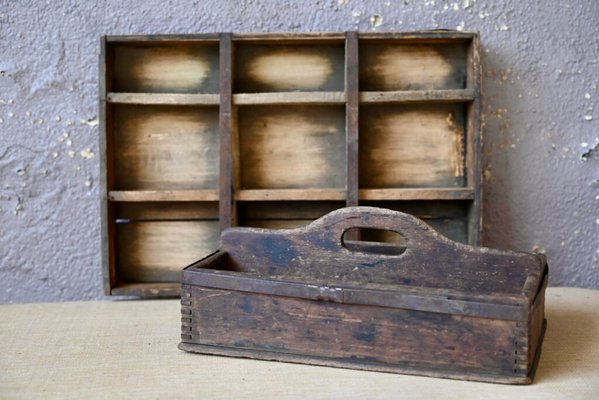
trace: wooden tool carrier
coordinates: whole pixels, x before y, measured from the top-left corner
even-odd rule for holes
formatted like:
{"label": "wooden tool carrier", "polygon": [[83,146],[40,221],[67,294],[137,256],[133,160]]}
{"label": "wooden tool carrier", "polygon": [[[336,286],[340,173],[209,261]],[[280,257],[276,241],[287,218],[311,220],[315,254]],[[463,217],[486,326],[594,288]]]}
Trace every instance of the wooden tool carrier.
{"label": "wooden tool carrier", "polygon": [[[449,240],[415,217],[401,212],[371,207],[350,207],[334,211],[302,228],[275,230],[255,228],[229,228],[221,234],[220,250],[185,269],[182,276],[182,350],[212,354],[481,381],[520,384],[531,383],[540,354],[546,323],[544,319],[544,296],[547,283],[547,265],[544,255],[500,251],[466,245]],[[348,232],[355,236],[354,228],[398,232],[405,240],[402,245],[348,240]]]}

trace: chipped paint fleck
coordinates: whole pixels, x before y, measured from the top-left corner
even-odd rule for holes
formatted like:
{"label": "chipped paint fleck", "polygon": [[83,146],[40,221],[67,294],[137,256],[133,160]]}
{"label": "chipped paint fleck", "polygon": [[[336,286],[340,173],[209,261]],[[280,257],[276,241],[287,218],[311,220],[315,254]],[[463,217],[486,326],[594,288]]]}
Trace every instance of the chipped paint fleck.
{"label": "chipped paint fleck", "polygon": [[373,28],[377,28],[378,27],[382,24],[383,20],[383,17],[380,15],[373,15],[371,18],[371,25]]}
{"label": "chipped paint fleck", "polygon": [[94,157],[94,155],[93,151],[89,148],[82,150],[80,153],[81,156],[86,159],[90,159]]}
{"label": "chipped paint fleck", "polygon": [[84,124],[85,124],[91,127],[97,126],[99,122],[98,118],[97,118],[93,117],[95,118],[90,118],[86,120],[81,120],[81,123]]}
{"label": "chipped paint fleck", "polygon": [[464,0],[462,5],[463,9],[467,9],[471,7],[472,7],[475,2],[475,0]]}
{"label": "chipped paint fleck", "polygon": [[584,118],[585,121],[591,121],[593,120],[593,116],[591,115],[585,115]]}

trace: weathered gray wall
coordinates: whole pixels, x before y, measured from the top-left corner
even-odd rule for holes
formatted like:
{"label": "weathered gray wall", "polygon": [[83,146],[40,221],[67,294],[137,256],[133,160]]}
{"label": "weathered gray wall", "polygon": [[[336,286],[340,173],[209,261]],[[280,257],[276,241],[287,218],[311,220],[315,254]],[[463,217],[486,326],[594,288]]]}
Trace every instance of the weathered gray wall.
{"label": "weathered gray wall", "polygon": [[486,246],[530,251],[534,248],[546,251],[551,265],[551,284],[599,288],[599,62],[599,0],[561,1],[417,0],[389,1],[330,0],[278,1],[170,1],[166,0],[122,1],[0,1],[0,302],[45,301],[101,298],[98,126],[97,122],[98,39],[101,34],[180,33],[235,31],[380,31],[448,28],[480,31],[484,50],[485,183],[484,220]]}

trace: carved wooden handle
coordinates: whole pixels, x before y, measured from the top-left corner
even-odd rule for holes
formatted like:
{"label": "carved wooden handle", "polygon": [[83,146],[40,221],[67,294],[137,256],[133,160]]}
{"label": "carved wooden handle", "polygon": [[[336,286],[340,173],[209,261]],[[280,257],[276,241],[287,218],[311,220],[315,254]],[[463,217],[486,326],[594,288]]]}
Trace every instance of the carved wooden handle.
{"label": "carved wooden handle", "polygon": [[321,240],[328,238],[336,243],[337,245],[342,246],[343,233],[352,228],[366,228],[387,230],[396,232],[402,235],[406,240],[406,247],[416,248],[421,247],[428,247],[428,245],[448,240],[435,231],[428,225],[415,217],[405,213],[381,208],[359,206],[361,207],[349,207],[337,210],[330,213],[318,220],[313,228],[322,232]]}

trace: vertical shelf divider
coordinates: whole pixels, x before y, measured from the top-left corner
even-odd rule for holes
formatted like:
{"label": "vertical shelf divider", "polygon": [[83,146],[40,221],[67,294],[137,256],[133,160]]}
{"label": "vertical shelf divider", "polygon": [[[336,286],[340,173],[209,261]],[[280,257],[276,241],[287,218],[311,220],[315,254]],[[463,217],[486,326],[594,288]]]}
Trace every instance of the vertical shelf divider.
{"label": "vertical shelf divider", "polygon": [[468,243],[472,245],[482,245],[482,156],[481,152],[482,142],[482,136],[480,120],[480,93],[481,69],[480,38],[476,34],[472,39],[468,51],[467,87],[473,90],[474,94],[474,100],[467,105],[467,119],[468,121],[466,129],[467,135],[466,154],[467,186],[473,188],[474,192],[473,200],[468,212]]}
{"label": "vertical shelf divider", "polygon": [[[345,82],[346,104],[346,188],[347,192],[346,199],[346,206],[350,207],[359,205],[359,66],[358,33],[355,31],[346,32],[345,55]],[[358,231],[347,232],[345,238],[349,240],[359,240],[360,236]]]}
{"label": "vertical shelf divider", "polygon": [[233,196],[232,124],[232,33],[221,33],[220,38],[219,62],[220,97],[219,120],[220,141],[219,174],[219,211],[220,231],[233,225],[235,210]]}
{"label": "vertical shelf divider", "polygon": [[345,71],[346,113],[346,182],[347,188],[346,206],[357,206],[359,201],[358,195],[359,185],[359,123],[359,70],[358,33],[355,31],[346,32]]}

